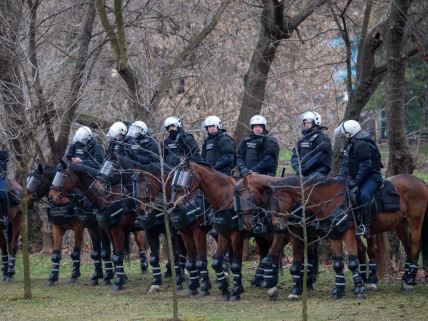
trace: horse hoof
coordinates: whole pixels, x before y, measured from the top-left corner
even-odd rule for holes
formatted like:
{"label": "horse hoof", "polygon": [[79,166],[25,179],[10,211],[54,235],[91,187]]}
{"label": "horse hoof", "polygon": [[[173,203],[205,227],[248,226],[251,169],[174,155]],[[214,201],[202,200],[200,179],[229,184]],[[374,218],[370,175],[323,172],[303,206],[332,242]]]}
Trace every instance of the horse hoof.
{"label": "horse hoof", "polygon": [[108,280],[104,280],[103,282],[103,286],[106,287],[111,285],[111,282],[109,278]]}
{"label": "horse hoof", "polygon": [[224,301],[229,301],[230,299],[230,294],[228,290],[222,292],[222,297]]}
{"label": "horse hoof", "polygon": [[273,288],[268,289],[267,294],[268,292],[269,300],[272,301],[276,301],[278,298],[278,291],[277,287],[273,287]]}
{"label": "horse hoof", "polygon": [[46,284],[46,286],[51,287],[49,286],[54,286],[56,282],[55,280],[48,280]]}
{"label": "horse hoof", "polygon": [[74,277],[70,278],[69,283],[69,284],[74,285],[76,285],[78,281],[77,282],[77,278],[72,278]]}
{"label": "horse hoof", "polygon": [[376,284],[372,283],[368,283],[367,285],[366,283],[366,289],[370,291],[377,291],[378,289]]}
{"label": "horse hoof", "polygon": [[413,290],[413,285],[409,285],[405,283],[403,283],[402,286],[402,291],[406,293],[411,293]]}
{"label": "horse hoof", "polygon": [[331,297],[333,300],[337,300],[342,299],[342,296],[341,295],[333,294],[332,293]]}
{"label": "horse hoof", "polygon": [[238,294],[234,294],[230,297],[230,301],[234,302],[239,301],[240,301],[240,295]]}
{"label": "horse hoof", "polygon": [[148,274],[148,270],[146,269],[142,269],[142,272],[141,270],[142,275],[144,275]]}
{"label": "horse hoof", "polygon": [[263,288],[263,284],[267,283],[264,281],[262,281],[254,279],[251,282],[251,287],[259,287]]}
{"label": "horse hoof", "polygon": [[5,277],[5,282],[9,283],[13,281],[14,279],[14,277],[12,276],[9,276]]}
{"label": "horse hoof", "polygon": [[358,295],[357,293],[357,298],[360,299],[366,299],[367,298],[367,294],[363,293],[359,293]]}
{"label": "horse hoof", "polygon": [[198,291],[196,290],[188,290],[186,293],[187,296],[189,297],[193,297],[197,295],[198,293]]}
{"label": "horse hoof", "polygon": [[293,294],[289,294],[288,296],[288,300],[291,301],[298,301],[300,299],[299,295]]}
{"label": "horse hoof", "polygon": [[184,288],[182,284],[177,284],[176,289],[179,291],[183,290]]}
{"label": "horse hoof", "polygon": [[148,292],[151,293],[160,292],[161,290],[160,286],[158,285],[152,285],[149,290]]}
{"label": "horse hoof", "polygon": [[199,297],[205,297],[210,295],[209,291],[207,290],[201,290],[199,294]]}
{"label": "horse hoof", "polygon": [[99,284],[98,279],[91,279],[84,285],[93,286],[97,286]]}
{"label": "horse hoof", "polygon": [[114,292],[120,291],[123,290],[123,286],[120,284],[113,284],[112,289]]}

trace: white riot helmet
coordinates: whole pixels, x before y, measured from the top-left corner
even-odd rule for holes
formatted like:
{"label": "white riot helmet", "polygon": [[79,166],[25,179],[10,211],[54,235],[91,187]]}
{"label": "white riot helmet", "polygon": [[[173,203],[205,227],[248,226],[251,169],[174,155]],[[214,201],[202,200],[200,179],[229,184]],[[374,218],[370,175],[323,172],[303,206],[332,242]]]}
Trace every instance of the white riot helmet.
{"label": "white riot helmet", "polygon": [[125,136],[127,132],[127,128],[125,124],[122,122],[115,122],[110,128],[106,136],[109,141],[110,141],[114,139],[118,139],[120,134]]}
{"label": "white riot helmet", "polygon": [[267,122],[266,118],[260,115],[254,115],[250,120],[250,126],[252,127],[254,125],[264,125],[265,127],[267,126]]}
{"label": "white riot helmet", "polygon": [[308,111],[303,114],[302,114],[301,118],[303,122],[310,120],[312,120],[314,125],[319,126],[322,124],[322,120],[320,115],[316,112],[310,111]]}
{"label": "white riot helmet", "polygon": [[341,131],[347,138],[351,138],[353,137],[361,131],[361,127],[359,123],[357,121],[353,120],[350,120],[343,122],[341,126]]}
{"label": "white riot helmet", "polygon": [[129,128],[128,133],[125,135],[127,136],[135,138],[139,136],[140,135],[144,135],[147,133],[148,129],[146,124],[142,121],[135,121]]}
{"label": "white riot helmet", "polygon": [[73,139],[73,142],[79,142],[83,144],[84,145],[86,145],[89,141],[93,137],[92,132],[90,128],[86,126],[81,126],[76,132]]}
{"label": "white riot helmet", "polygon": [[220,118],[216,116],[209,116],[205,119],[204,124],[204,126],[205,128],[209,126],[215,126],[219,129],[223,128],[222,127]]}
{"label": "white riot helmet", "polygon": [[173,116],[166,118],[163,124],[163,126],[166,130],[169,126],[173,125],[177,127],[177,128],[182,126],[182,125],[180,121],[177,117]]}

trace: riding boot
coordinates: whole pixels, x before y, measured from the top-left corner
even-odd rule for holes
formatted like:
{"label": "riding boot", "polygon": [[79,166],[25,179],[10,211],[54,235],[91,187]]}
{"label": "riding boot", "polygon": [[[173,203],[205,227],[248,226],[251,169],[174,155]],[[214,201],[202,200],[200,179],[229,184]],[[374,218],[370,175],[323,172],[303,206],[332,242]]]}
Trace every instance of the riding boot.
{"label": "riding boot", "polygon": [[140,261],[140,265],[142,273],[142,274],[146,274],[148,270],[148,264],[145,250],[140,250],[139,255]]}
{"label": "riding boot", "polygon": [[125,277],[123,261],[123,253],[118,253],[116,256],[116,254],[112,256],[112,260],[115,266],[115,273],[116,277],[113,286],[113,290],[122,290],[125,282]]}
{"label": "riding boot", "polygon": [[344,261],[343,257],[333,257],[333,268],[336,273],[335,282],[335,287],[332,289],[331,294],[332,298],[337,299],[342,298],[345,293],[345,278],[343,270],[344,268]]}
{"label": "riding boot", "polygon": [[367,238],[368,237],[370,236],[371,212],[371,204],[369,203],[364,205],[360,208],[361,217],[361,221],[360,224],[356,229],[356,235],[361,235]]}
{"label": "riding boot", "polygon": [[8,264],[8,257],[7,253],[5,256],[4,254],[1,256],[2,260],[2,266],[1,270],[3,273],[3,279],[5,282],[7,278]]}
{"label": "riding boot", "polygon": [[16,256],[14,255],[10,255],[9,258],[7,274],[7,279],[8,281],[12,281],[14,277],[15,273],[15,268]]}
{"label": "riding boot", "polygon": [[90,283],[88,284],[93,286],[98,285],[98,279],[102,279],[103,277],[103,271],[102,266],[100,253],[96,251],[92,251],[90,257],[91,255],[91,258],[94,262],[94,271],[91,277]]}
{"label": "riding boot", "polygon": [[359,271],[359,264],[357,256],[351,255],[350,257],[349,255],[348,267],[351,272],[352,272],[352,276],[354,284],[354,294],[355,294],[360,298],[365,298],[366,296],[363,279],[362,278]]}
{"label": "riding boot", "polygon": [[70,279],[70,283],[73,284],[77,283],[77,278],[80,277],[81,273],[80,272],[80,249],[74,249],[70,256],[72,260],[72,274]]}
{"label": "riding boot", "polygon": [[240,294],[244,292],[244,289],[242,283],[242,276],[241,272],[242,266],[242,262],[234,259],[231,264],[230,269],[233,274],[233,284],[232,295],[231,300],[235,301],[240,300]]}
{"label": "riding boot", "polygon": [[228,289],[229,286],[228,281],[225,276],[225,273],[223,269],[223,264],[222,259],[224,258],[219,259],[215,258],[212,261],[212,267],[216,273],[216,281],[218,285],[218,288],[221,290],[222,294],[224,300],[229,300],[230,298],[230,293]]}
{"label": "riding boot", "polygon": [[209,278],[207,267],[207,261],[206,257],[201,257],[196,261],[196,266],[199,272],[200,281],[201,285],[201,291],[200,295],[203,296],[209,295],[209,291],[211,288],[211,284]]}
{"label": "riding boot", "polygon": [[258,265],[256,271],[254,278],[251,281],[251,285],[254,286],[258,287],[262,287],[262,286],[264,279],[264,269],[266,268],[270,268],[269,266],[265,267],[266,266],[262,266],[262,260],[261,260]]}
{"label": "riding boot", "polygon": [[186,263],[186,268],[189,273],[189,283],[188,285],[189,289],[188,294],[191,295],[196,295],[198,291],[199,285],[200,287],[199,280],[199,275],[195,260],[189,259],[188,259]]}
{"label": "riding boot", "polygon": [[375,259],[371,259],[369,262],[369,274],[368,278],[367,283],[373,284],[377,284],[378,282],[377,271],[377,267]]}
{"label": "riding boot", "polygon": [[149,262],[152,268],[152,280],[151,284],[154,285],[158,286],[162,285],[162,279],[161,270],[159,262],[159,258],[155,256],[151,256]]}
{"label": "riding boot", "polygon": [[52,264],[51,268],[51,272],[48,279],[48,285],[54,285],[58,280],[59,275],[59,271],[61,256],[61,252],[58,250],[54,250],[51,257]]}

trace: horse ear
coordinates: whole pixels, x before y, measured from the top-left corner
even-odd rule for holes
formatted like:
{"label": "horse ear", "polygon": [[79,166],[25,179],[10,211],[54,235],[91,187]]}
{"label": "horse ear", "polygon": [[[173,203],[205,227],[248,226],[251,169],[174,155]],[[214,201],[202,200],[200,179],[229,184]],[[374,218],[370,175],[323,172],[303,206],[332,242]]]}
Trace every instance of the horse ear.
{"label": "horse ear", "polygon": [[37,170],[41,175],[43,172],[43,165],[40,163],[39,162],[37,166]]}

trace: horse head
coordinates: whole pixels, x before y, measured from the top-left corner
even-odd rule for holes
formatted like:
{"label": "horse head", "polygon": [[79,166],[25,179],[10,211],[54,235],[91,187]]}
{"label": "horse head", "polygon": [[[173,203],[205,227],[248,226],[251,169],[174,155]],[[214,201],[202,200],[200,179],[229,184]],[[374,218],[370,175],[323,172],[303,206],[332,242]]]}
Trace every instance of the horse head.
{"label": "horse head", "polygon": [[38,162],[35,168],[31,170],[27,177],[27,192],[33,200],[39,200],[43,197],[48,195],[51,183],[54,177],[56,172],[56,167],[52,166]]}

